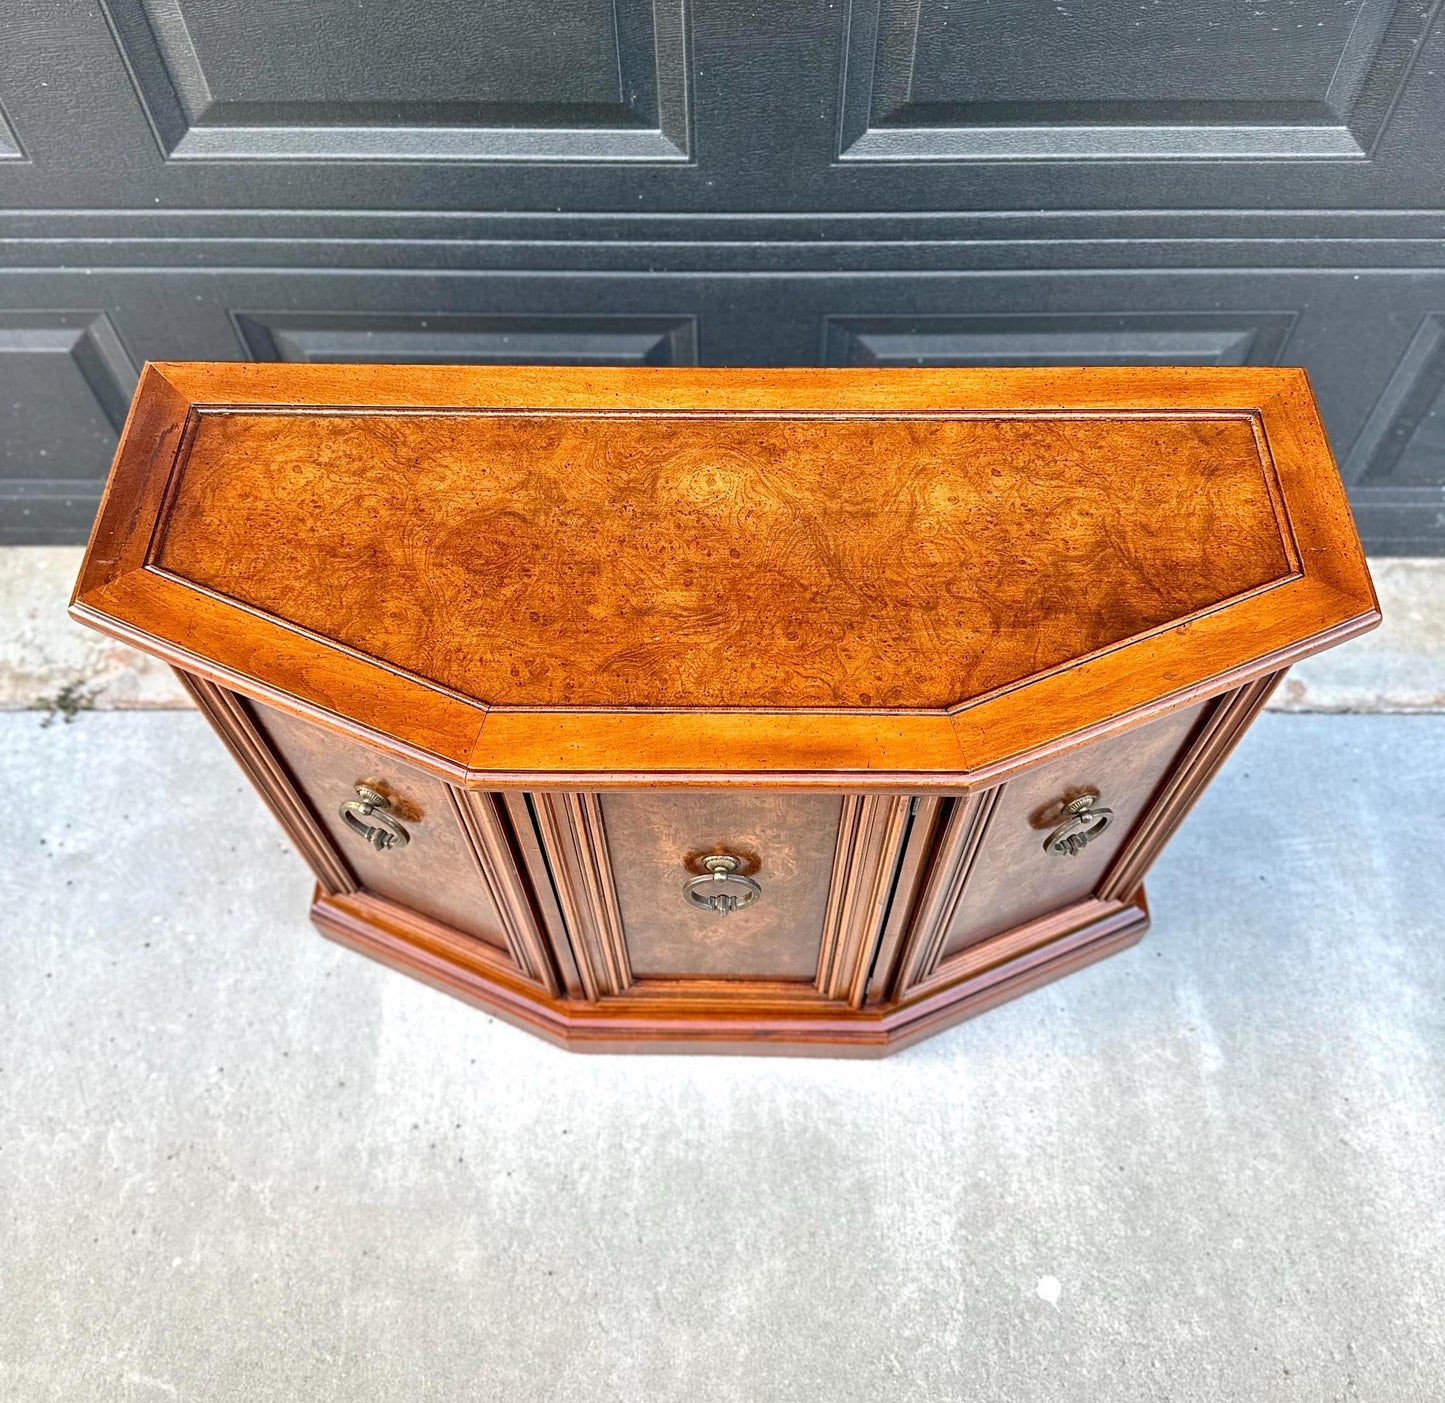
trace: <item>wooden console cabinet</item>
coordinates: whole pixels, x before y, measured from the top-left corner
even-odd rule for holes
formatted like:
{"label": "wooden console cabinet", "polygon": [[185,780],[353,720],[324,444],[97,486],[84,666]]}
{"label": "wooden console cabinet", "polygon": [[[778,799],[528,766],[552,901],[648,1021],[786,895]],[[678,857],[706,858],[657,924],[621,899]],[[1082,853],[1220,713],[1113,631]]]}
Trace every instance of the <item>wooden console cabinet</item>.
{"label": "wooden console cabinet", "polygon": [[156,364],[143,374],[76,590],[74,616],[170,661],[317,875],[314,920],[327,935],[573,1048],[881,1053],[1137,941],[1147,925],[1143,875],[1290,663],[1379,621],[1360,546],[1304,373],[1290,369],[658,370]]}

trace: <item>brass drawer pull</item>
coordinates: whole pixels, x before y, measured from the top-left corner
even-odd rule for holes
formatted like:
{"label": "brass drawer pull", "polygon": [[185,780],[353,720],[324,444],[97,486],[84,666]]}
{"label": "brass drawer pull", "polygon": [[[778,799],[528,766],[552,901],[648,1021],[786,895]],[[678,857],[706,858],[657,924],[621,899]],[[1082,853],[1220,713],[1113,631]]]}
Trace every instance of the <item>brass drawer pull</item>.
{"label": "brass drawer pull", "polygon": [[740,860],[730,855],[710,855],[702,859],[702,865],[708,874],[691,878],[683,887],[684,898],[692,905],[724,915],[746,908],[756,903],[762,895],[762,889],[756,881],[740,872]]}
{"label": "brass drawer pull", "polygon": [[365,785],[357,784],[355,788],[358,798],[345,801],[339,807],[340,816],[347,826],[379,851],[405,847],[409,841],[409,834],[402,824],[385,812],[390,806],[389,800],[383,795]]}
{"label": "brass drawer pull", "polygon": [[1086,794],[1067,803],[1063,808],[1064,820],[1048,834],[1043,845],[1046,852],[1057,855],[1075,855],[1108,827],[1113,817],[1112,811],[1106,807],[1097,805],[1099,796]]}

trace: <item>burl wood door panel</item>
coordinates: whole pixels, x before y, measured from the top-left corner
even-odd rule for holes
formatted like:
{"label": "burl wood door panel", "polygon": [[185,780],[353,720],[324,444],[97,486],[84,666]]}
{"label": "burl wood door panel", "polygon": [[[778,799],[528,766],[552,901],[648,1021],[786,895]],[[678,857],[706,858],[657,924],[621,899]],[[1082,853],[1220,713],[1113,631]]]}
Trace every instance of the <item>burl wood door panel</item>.
{"label": "burl wood door panel", "polygon": [[[760,987],[861,1006],[886,915],[908,825],[909,796],[745,791],[649,791],[533,794],[538,831],[586,998],[672,992],[691,982],[718,998],[731,986],[741,999]],[[726,914],[690,906],[683,889],[690,879],[705,875],[704,858],[729,854],[762,890],[756,902]]]}
{"label": "burl wood door panel", "polygon": [[[485,797],[455,795],[443,781],[349,739],[267,707],[253,704],[251,710],[257,725],[286,766],[334,844],[365,889],[446,924],[505,952],[509,949],[502,913],[481,871],[458,805]],[[391,800],[391,811],[405,827],[410,839],[406,847],[379,852],[342,822],[338,806],[355,795],[356,783],[365,782]]]}
{"label": "burl wood door panel", "polygon": [[[943,909],[943,929],[933,934],[930,942],[937,953],[926,963],[932,966],[982,941],[1092,895],[1199,724],[1204,705],[1178,711],[1144,727],[1083,747],[957,807],[943,839],[944,867],[933,876],[935,884],[953,883],[958,896],[950,909]],[[1061,855],[1044,850],[1045,837],[1063,820],[1062,804],[1084,794],[1096,794],[1113,815],[1108,827],[1077,854]]]}
{"label": "burl wood door panel", "polygon": [[[708,792],[677,793],[629,791],[603,794],[601,805],[623,933],[634,978],[705,977],[815,981],[842,811],[842,796]],[[688,905],[683,884],[704,871],[700,859],[716,852],[739,857],[742,871],[760,884],[763,894],[756,904],[725,916]]]}

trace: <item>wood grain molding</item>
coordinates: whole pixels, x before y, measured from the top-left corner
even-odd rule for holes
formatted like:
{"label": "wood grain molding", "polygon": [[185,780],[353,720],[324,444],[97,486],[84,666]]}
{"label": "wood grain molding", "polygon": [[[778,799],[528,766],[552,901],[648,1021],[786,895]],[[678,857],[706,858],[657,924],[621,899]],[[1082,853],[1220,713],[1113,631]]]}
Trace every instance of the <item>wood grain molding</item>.
{"label": "wood grain molding", "polygon": [[1139,887],[1150,866],[1266,703],[1285,674],[1283,670],[1259,679],[1219,699],[1195,735],[1189,747],[1171,771],[1156,798],[1098,887],[1098,896],[1105,900],[1122,900]]}
{"label": "wood grain molding", "polygon": [[595,794],[547,793],[532,796],[539,835],[585,994],[590,1001],[621,994],[634,984],[619,910],[600,803]]}
{"label": "wood grain molding", "polygon": [[910,803],[910,815],[904,836],[895,880],[865,997],[868,1006],[881,1005],[893,996],[905,942],[914,928],[918,908],[935,862],[939,860],[943,827],[957,800],[927,794],[915,794]]}
{"label": "wood grain molding", "polygon": [[855,1009],[863,1006],[889,908],[911,813],[910,796],[852,795],[845,797],[815,985],[822,996],[846,1002]]}
{"label": "wood grain molding", "polygon": [[541,846],[538,820],[531,795],[513,791],[497,794],[496,799],[506,814],[509,832],[518,864],[518,875],[526,887],[543,931],[549,933],[548,952],[561,981],[565,997],[573,999],[584,997],[584,988],[571,947],[552,873]]}
{"label": "wood grain molding", "polygon": [[230,751],[329,895],[357,892],[359,883],[278,761],[241,702],[234,695],[212,683],[177,669],[177,678]]}
{"label": "wood grain molding", "polygon": [[1001,786],[954,801],[944,825],[937,851],[915,913],[890,993],[898,997],[927,982],[938,966],[947,934],[1005,786]]}
{"label": "wood grain molding", "polygon": [[494,796],[460,791],[448,785],[446,792],[457,821],[468,840],[479,872],[501,916],[507,946],[518,967],[553,995],[561,994],[561,984],[531,904],[531,897],[522,881],[520,870],[508,839],[508,827]]}
{"label": "wood grain molding", "polygon": [[745,998],[721,984],[660,989],[599,1000],[556,1000],[546,996],[499,953],[406,909],[365,893],[331,896],[318,889],[311,916],[324,935],[561,1046],[579,1051],[878,1057],[919,1040],[1136,943],[1148,927],[1148,913],[1140,894],[1128,903],[1089,902],[1054,915],[969,953],[977,970],[968,978],[935,981],[887,1009],[854,1010],[839,1001],[800,998],[795,990],[771,985],[750,990]]}
{"label": "wood grain molding", "polygon": [[1140,941],[1148,928],[1149,918],[1141,887],[1129,902],[1086,901],[1050,914],[976,945],[940,964],[931,978],[915,987],[890,1009],[889,1025],[901,1037],[963,1019]]}

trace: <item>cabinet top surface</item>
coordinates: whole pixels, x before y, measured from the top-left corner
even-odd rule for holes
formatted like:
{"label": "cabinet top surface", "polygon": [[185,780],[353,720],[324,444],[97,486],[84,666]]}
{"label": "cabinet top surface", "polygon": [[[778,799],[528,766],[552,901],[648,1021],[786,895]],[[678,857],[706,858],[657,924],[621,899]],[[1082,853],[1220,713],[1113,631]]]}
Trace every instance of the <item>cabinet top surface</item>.
{"label": "cabinet top surface", "polygon": [[1311,650],[1373,623],[1374,602],[1344,498],[1302,372],[1269,370],[709,371],[165,364],[143,375],[77,590],[77,614],[179,662],[463,767],[491,773],[728,770],[727,745],[742,772],[965,771],[1148,706],[1182,701],[1223,676]]}

